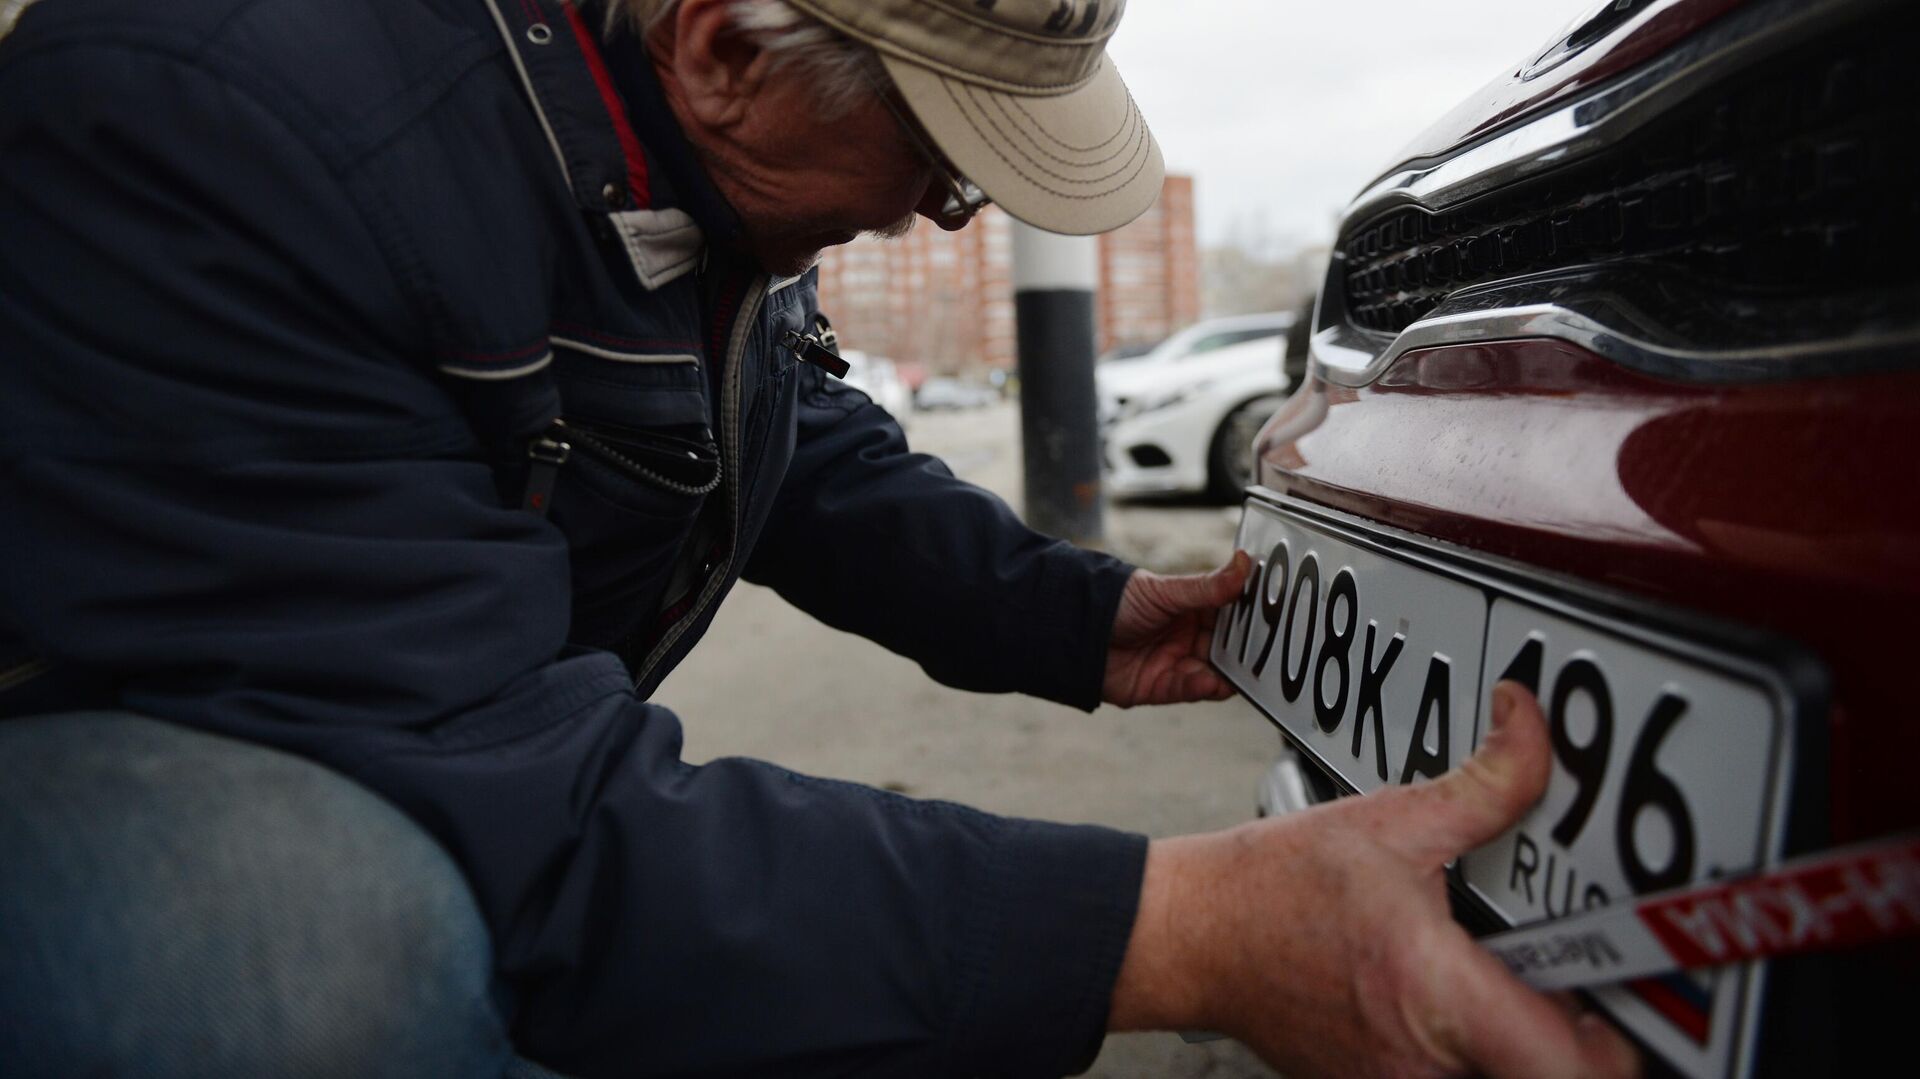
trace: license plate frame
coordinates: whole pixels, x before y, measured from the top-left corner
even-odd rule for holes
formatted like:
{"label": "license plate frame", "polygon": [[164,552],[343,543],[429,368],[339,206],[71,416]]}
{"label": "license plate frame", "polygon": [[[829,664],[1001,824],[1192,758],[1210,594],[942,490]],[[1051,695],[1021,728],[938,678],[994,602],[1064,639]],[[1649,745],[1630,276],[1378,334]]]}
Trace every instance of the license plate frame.
{"label": "license plate frame", "polygon": [[[1321,542],[1351,559],[1344,569],[1371,558],[1440,595],[1478,596],[1479,647],[1466,688],[1451,687],[1455,715],[1470,716],[1464,740],[1456,733],[1448,764],[1458,763],[1484,733],[1485,692],[1494,681],[1487,651],[1497,603],[1582,627],[1635,654],[1735,683],[1771,709],[1771,727],[1753,866],[1764,867],[1820,844],[1824,836],[1826,675],[1820,664],[1798,646],[1765,634],[1383,526],[1266,490],[1250,491],[1235,542],[1265,568],[1273,552],[1249,541],[1256,516]],[[1599,989],[1592,998],[1679,1075],[1724,1077],[1749,1073],[1757,1053],[1766,966],[1752,964],[1679,987],[1704,993],[1704,1034],[1682,1023],[1689,1001],[1672,999],[1674,984]],[[1331,703],[1316,684],[1284,700],[1272,684],[1308,673],[1305,660],[1295,666],[1290,656],[1299,637],[1290,620],[1261,606],[1273,593],[1250,583],[1249,591],[1224,610],[1210,651],[1215,667],[1301,752],[1349,794],[1394,784],[1353,780],[1362,754],[1349,761],[1329,760],[1324,738],[1316,738],[1314,709]],[[1449,882],[1477,929],[1490,930],[1518,923],[1468,879],[1474,855],[1449,868]],[[1378,625],[1362,616],[1359,595],[1348,582],[1349,646],[1354,666],[1376,659],[1369,638],[1364,662],[1355,635],[1365,619],[1370,639]],[[1311,619],[1325,617],[1328,636],[1335,632],[1334,605],[1324,580],[1314,583]],[[1258,630],[1278,639],[1279,671],[1255,671],[1251,657],[1260,658]],[[1376,757],[1379,772],[1398,777],[1404,765]],[[1372,727],[1381,731],[1379,689],[1376,685]],[[1557,758],[1554,783],[1564,787],[1568,778]],[[1366,724],[1356,717],[1350,727],[1333,726],[1339,735]],[[1418,729],[1424,730],[1427,701],[1423,696]],[[1430,734],[1422,750],[1439,750]]]}

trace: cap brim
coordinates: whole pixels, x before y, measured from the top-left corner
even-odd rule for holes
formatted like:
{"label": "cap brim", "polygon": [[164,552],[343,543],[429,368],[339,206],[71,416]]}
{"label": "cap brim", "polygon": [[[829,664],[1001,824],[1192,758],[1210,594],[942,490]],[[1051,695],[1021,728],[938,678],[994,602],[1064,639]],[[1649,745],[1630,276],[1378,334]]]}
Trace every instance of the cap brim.
{"label": "cap brim", "polygon": [[1159,148],[1111,60],[1103,56],[1095,75],[1068,93],[1044,96],[1011,94],[955,79],[883,52],[882,59],[909,107],[954,166],[1012,216],[1044,230],[1081,236],[1109,231],[1132,221],[1152,204],[1162,186],[1164,167]]}

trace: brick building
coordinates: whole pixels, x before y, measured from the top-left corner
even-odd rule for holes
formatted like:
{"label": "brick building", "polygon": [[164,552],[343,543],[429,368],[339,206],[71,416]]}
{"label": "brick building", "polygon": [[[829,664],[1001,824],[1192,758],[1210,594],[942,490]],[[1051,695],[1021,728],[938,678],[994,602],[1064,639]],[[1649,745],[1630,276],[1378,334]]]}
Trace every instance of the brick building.
{"label": "brick building", "polygon": [[1167,176],[1159,198],[1140,218],[1123,228],[1100,238],[1100,277],[1096,305],[1101,352],[1118,345],[1154,342],[1199,319],[1201,312],[1200,270],[1195,237],[1193,183],[1191,176]]}
{"label": "brick building", "polygon": [[[923,221],[907,237],[895,240],[860,239],[829,251],[820,265],[821,301],[844,345],[922,365],[930,373],[954,373],[982,367],[1011,367],[1015,359],[1015,331],[1011,284],[1011,221],[999,208],[990,207],[965,229],[948,234]],[[1156,340],[1200,317],[1200,275],[1195,243],[1192,178],[1168,175],[1159,198],[1141,218],[1122,229],[1099,238],[1100,289],[1096,301],[1100,350],[1117,344]]]}

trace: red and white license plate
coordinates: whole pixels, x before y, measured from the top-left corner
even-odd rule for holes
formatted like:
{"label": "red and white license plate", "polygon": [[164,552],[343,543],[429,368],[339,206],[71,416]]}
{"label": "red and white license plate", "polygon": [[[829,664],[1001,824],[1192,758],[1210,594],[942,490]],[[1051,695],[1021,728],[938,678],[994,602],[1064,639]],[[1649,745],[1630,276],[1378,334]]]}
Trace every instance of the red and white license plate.
{"label": "red and white license plate", "polygon": [[[1237,545],[1256,559],[1256,574],[1216,629],[1212,661],[1304,753],[1349,789],[1363,793],[1440,774],[1468,757],[1485,731],[1492,685],[1511,677],[1533,686],[1548,720],[1556,764],[1546,797],[1515,829],[1458,861],[1455,881],[1501,924],[1522,925],[1762,868],[1781,856],[1797,718],[1811,694],[1804,662],[1725,630],[1658,612],[1289,501],[1254,498],[1246,504]],[[1598,1004],[1684,1075],[1716,1077],[1742,1073],[1751,1059],[1764,964],[1751,963],[1716,971],[1690,972],[1594,991]]]}

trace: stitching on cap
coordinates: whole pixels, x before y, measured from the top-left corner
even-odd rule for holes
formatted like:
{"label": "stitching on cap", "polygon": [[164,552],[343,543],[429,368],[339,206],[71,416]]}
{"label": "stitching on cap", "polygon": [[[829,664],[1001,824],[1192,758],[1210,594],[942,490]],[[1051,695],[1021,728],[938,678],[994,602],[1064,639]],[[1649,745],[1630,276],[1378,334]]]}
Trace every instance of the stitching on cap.
{"label": "stitching on cap", "polygon": [[[1122,131],[1132,130],[1129,140],[1104,157],[1083,161],[1076,161],[1053,154],[1043,145],[1005,109],[1002,97],[988,96],[989,100],[1006,120],[1008,128],[1025,139],[1041,155],[1071,169],[1093,169],[1121,159],[1124,152],[1129,162],[1145,128],[1144,121],[1140,116],[1136,105],[1129,98],[1129,109],[1126,119],[1122,121]],[[986,107],[979,110],[996,131],[1000,131],[1000,127]],[[1039,166],[1041,161],[1022,147],[1019,151]]]}
{"label": "stitching on cap", "polygon": [[956,9],[938,0],[915,0],[923,6],[933,8],[940,13],[963,22],[967,22],[986,30],[1004,34],[1037,44],[1051,47],[1082,48],[1097,43],[1103,46],[1112,34],[1101,36],[1065,37],[1054,35],[1045,35],[980,18],[962,9]]}
{"label": "stitching on cap", "polygon": [[967,72],[937,59],[889,43],[885,46],[875,45],[876,50],[890,54],[913,66],[923,68],[944,78],[957,80],[976,86],[1008,93],[1036,96],[1063,96],[1077,90],[1091,82],[1098,74],[1098,67],[1085,76],[1065,83],[1033,85],[1012,82],[994,77]]}
{"label": "stitching on cap", "polygon": [[[1127,129],[1125,120],[1121,121],[1121,126],[1105,140],[1090,146],[1079,146],[1066,142],[1047,130],[1027,109],[1021,96],[1016,95],[1010,97],[1011,104],[1022,112],[1040,133],[1057,145],[1071,152],[1088,153],[1100,150],[1126,133]],[[1132,112],[1137,113],[1137,105],[1134,105],[1129,92],[1129,100]]]}
{"label": "stitching on cap", "polygon": [[[1131,139],[1104,157],[1082,161],[1064,158],[1052,153],[1008,111],[1003,97],[995,95],[988,98],[1007,121],[1010,128],[1025,136],[1039,153],[1050,159],[1070,168],[1090,169],[1116,160],[1133,144]],[[1131,128],[1136,128],[1145,125],[1128,123],[1138,117],[1137,106],[1129,99],[1129,109],[1116,133],[1104,141],[1109,143]]]}
{"label": "stitching on cap", "polygon": [[[1151,152],[1142,156],[1139,164],[1131,175],[1114,188],[1105,191],[1088,194],[1075,194],[1059,191],[1034,178],[1016,162],[1006,156],[985,134],[961,106],[962,115],[1003,162],[1034,187],[1060,198],[1083,201],[1103,198],[1124,187],[1140,174],[1151,159]],[[955,99],[956,106],[961,104]]]}
{"label": "stitching on cap", "polygon": [[[1057,172],[1049,168],[1041,161],[1019,148],[1016,141],[1008,135],[985,109],[981,108],[978,112],[996,134],[1000,136],[1039,170],[1065,183],[1088,185],[1101,183],[1121,174],[1125,168],[1124,164],[1110,172],[1094,177],[1083,179]],[[1144,123],[1136,125],[1137,135],[1126,144],[1134,150],[1125,160],[1132,161],[1139,148],[1147,142]],[[1101,161],[1089,165],[1098,165],[1116,158],[1120,155],[1116,153]],[[984,136],[984,132],[975,124],[975,130]],[[1076,165],[1072,162],[1062,162],[1071,167]],[[976,93],[969,87],[969,97]],[[1137,116],[1137,107],[1133,114]],[[1016,125],[1015,132],[1019,131]]]}
{"label": "stitching on cap", "polygon": [[[1010,159],[1006,155],[993,140],[987,137],[987,133],[973,118],[966,105],[956,98],[950,84],[947,88],[948,94],[976,132],[985,141],[994,148],[995,153],[1030,182],[1046,190],[1053,191],[1054,189],[1035,180]],[[1061,174],[1047,168],[1040,162],[1027,155],[1022,154],[1036,167],[1041,171],[1064,183],[1086,186],[1103,183],[1120,175],[1124,168],[1096,177],[1081,179]],[[987,123],[993,128],[994,133],[1010,143],[1012,142],[993,120],[990,115],[985,115],[983,109],[982,114]],[[1144,159],[1141,166],[1135,168],[1131,174],[1119,184],[1106,190],[1116,190],[1131,180],[1132,176],[1137,176],[1144,166]],[[1129,144],[1135,147],[1136,156],[1140,149],[1150,145],[1149,141],[1144,138],[1136,138]],[[1127,160],[1132,161],[1134,155],[1130,155]],[[1144,125],[1140,129],[1144,135]],[[1150,158],[1151,154],[1145,155]]]}
{"label": "stitching on cap", "polygon": [[[1086,75],[1066,82],[1035,85],[1015,82],[967,72],[929,55],[914,51],[896,42],[881,40],[867,40],[848,22],[828,12],[822,11],[802,0],[800,4],[808,13],[832,28],[855,38],[874,50],[945,76],[1012,93],[1040,93],[1043,97],[1069,93],[1090,81],[1098,74],[1100,67],[1096,64]],[[1038,39],[1033,43],[1046,47],[1086,48],[1085,45]]]}

